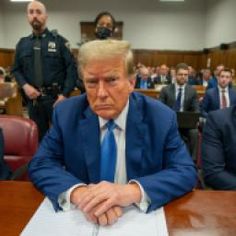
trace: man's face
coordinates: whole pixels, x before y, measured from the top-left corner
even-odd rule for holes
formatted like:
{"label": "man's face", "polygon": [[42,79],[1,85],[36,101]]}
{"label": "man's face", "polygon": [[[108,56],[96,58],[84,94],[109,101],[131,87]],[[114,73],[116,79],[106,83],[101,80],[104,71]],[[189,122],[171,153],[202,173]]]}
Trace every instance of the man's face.
{"label": "man's face", "polygon": [[109,59],[103,60],[92,60],[82,69],[82,73],[84,81],[88,99],[91,109],[99,116],[105,119],[113,119],[117,117],[122,111],[128,101],[129,95],[134,89],[134,79],[129,79],[125,71],[123,59],[119,58]]}
{"label": "man's face", "polygon": [[160,67],[160,72],[159,70],[160,74],[161,75],[166,76],[168,71],[168,70],[167,66],[163,65]]}
{"label": "man's face", "polygon": [[187,81],[189,73],[188,70],[183,69],[179,69],[176,74],[176,81],[178,85],[184,85]]}
{"label": "man's face", "polygon": [[218,83],[221,88],[226,88],[232,80],[232,76],[230,72],[228,71],[221,71],[218,77]]}
{"label": "man's face", "polygon": [[27,12],[28,21],[32,27],[35,31],[41,32],[45,29],[46,25],[47,16],[45,7],[42,4],[38,2],[33,2],[28,5]]}

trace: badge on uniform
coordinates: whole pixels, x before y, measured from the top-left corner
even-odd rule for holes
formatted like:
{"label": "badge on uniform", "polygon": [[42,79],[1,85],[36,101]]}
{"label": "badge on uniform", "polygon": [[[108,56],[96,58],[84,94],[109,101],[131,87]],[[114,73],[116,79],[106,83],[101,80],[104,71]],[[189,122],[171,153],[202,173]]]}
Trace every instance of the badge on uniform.
{"label": "badge on uniform", "polygon": [[49,41],[48,44],[48,52],[56,52],[57,51],[56,48],[56,43],[52,41]]}

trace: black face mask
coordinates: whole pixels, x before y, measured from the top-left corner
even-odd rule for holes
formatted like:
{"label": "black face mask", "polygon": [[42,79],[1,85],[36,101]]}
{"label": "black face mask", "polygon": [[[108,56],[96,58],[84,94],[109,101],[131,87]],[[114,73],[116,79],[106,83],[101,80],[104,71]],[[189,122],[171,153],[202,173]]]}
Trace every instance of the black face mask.
{"label": "black face mask", "polygon": [[98,27],[95,34],[98,39],[106,39],[112,36],[112,30],[109,29],[105,27]]}

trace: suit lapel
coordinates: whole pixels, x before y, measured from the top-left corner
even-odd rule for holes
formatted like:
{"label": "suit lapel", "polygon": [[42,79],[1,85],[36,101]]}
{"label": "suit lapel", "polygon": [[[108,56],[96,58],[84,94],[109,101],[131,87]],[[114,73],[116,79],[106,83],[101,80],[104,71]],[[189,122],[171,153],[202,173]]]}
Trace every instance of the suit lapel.
{"label": "suit lapel", "polygon": [[131,94],[130,99],[130,101],[128,114],[126,128],[126,162],[127,176],[128,180],[132,178],[134,178],[138,176],[141,176],[143,151],[145,144],[145,139],[147,131],[147,125],[146,125],[142,122],[143,118],[143,113],[141,113],[142,108],[138,107],[140,106],[139,101],[135,100]]}
{"label": "suit lapel", "polygon": [[82,137],[83,144],[84,156],[88,171],[89,181],[89,182],[94,183],[99,182],[100,176],[100,131],[98,119],[97,115],[93,113],[91,109],[89,107],[85,112],[85,116],[86,118],[80,121],[80,130]]}

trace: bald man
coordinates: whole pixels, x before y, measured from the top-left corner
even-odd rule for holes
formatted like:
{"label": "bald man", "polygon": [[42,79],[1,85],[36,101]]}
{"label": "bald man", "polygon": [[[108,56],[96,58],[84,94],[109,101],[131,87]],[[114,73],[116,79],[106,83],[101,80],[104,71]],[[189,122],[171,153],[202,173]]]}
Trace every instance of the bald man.
{"label": "bald man", "polygon": [[48,17],[45,5],[38,1],[33,1],[27,5],[27,15],[28,21],[32,28],[32,34],[26,37],[21,38],[16,47],[16,53],[14,66],[12,71],[18,84],[22,89],[25,96],[30,118],[35,121],[39,129],[39,138],[41,139],[47,131],[51,122],[51,117],[54,105],[66,98],[74,88],[78,78],[76,64],[74,59],[68,47],[68,41],[56,32],[52,32],[47,29],[46,24]]}

